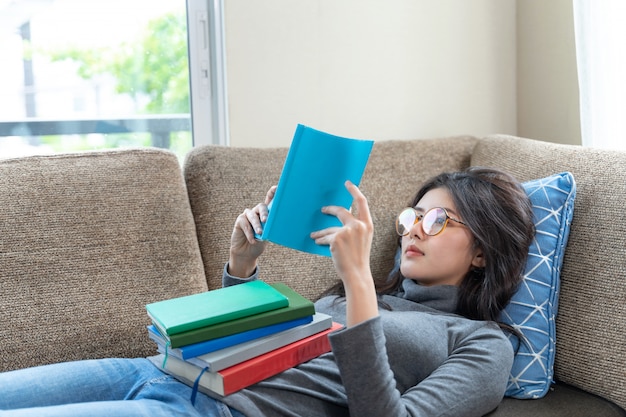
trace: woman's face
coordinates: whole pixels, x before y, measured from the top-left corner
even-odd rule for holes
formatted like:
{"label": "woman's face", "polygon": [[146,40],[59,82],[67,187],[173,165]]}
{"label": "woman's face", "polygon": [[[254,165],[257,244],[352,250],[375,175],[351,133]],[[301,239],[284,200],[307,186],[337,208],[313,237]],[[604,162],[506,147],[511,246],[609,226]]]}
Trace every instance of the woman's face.
{"label": "woman's face", "polygon": [[[404,277],[414,280],[423,285],[459,285],[471,267],[485,267],[481,249],[474,247],[474,239],[468,227],[451,220],[449,220],[444,230],[436,236],[428,236],[423,232],[421,220],[410,229],[410,233],[402,238],[402,253],[400,269]],[[448,190],[443,188],[429,190],[418,203],[415,207],[421,215],[435,207],[441,207],[445,209],[450,217],[463,221],[459,216]]]}

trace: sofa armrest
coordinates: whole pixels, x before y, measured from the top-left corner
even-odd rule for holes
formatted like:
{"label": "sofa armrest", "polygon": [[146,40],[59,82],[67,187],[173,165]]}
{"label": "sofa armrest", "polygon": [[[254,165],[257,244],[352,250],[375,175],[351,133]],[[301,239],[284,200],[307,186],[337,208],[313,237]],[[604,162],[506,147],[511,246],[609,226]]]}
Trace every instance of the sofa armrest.
{"label": "sofa armrest", "polygon": [[149,322],[145,309],[146,303],[207,289],[192,218],[179,162],[174,154],[161,150],[142,149],[96,152],[0,160],[0,286],[2,290],[0,340],[0,371],[70,360],[107,357],[135,357],[153,354],[156,349],[148,337],[146,326]]}
{"label": "sofa armrest", "polygon": [[569,145],[563,145],[504,135],[494,135],[480,140],[472,156],[472,164],[497,166],[510,172],[523,181],[565,171],[572,173],[578,186],[568,244],[563,259],[556,331],[555,379],[611,400],[626,409],[626,333],[623,328],[626,321],[626,222],[622,221],[626,196],[626,152]]}

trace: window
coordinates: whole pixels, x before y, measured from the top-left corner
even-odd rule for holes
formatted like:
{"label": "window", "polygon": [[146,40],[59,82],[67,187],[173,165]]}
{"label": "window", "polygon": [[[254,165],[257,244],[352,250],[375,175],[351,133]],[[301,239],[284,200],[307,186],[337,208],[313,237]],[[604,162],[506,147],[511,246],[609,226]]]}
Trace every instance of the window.
{"label": "window", "polygon": [[[227,143],[227,129],[223,70],[215,71],[216,62],[223,68],[221,26],[221,1],[199,0],[106,0],[95,1],[73,0],[0,0],[0,41],[2,45],[3,64],[0,70],[0,156],[6,157],[111,148],[149,146],[171,149],[181,160],[194,144]],[[192,122],[192,108],[194,114],[201,114],[196,123]],[[192,97],[191,90],[199,92]]]}
{"label": "window", "polygon": [[623,136],[626,131],[626,120],[623,115],[626,104],[626,47],[624,41],[626,37],[626,2],[619,0],[592,1],[588,0],[574,0],[574,5],[578,74],[579,73],[581,126],[583,145],[601,148],[626,150],[626,141]]}

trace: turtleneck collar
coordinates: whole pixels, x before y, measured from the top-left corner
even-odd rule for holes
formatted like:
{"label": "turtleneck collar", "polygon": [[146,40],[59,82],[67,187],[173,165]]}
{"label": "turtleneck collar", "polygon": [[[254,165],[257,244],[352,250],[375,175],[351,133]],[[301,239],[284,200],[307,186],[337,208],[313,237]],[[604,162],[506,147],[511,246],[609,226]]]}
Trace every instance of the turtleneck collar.
{"label": "turtleneck collar", "polygon": [[412,301],[437,310],[453,314],[456,310],[458,293],[458,286],[444,285],[426,286],[419,284],[413,280],[409,279],[404,279],[397,295],[398,297]]}

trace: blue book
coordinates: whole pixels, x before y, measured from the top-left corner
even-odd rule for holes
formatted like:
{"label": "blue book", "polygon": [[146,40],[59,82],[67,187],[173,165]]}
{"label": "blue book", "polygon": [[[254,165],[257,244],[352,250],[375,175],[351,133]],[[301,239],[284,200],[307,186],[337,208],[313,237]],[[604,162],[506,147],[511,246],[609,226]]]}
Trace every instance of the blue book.
{"label": "blue book", "polygon": [[308,323],[270,335],[248,341],[226,348],[188,359],[188,362],[196,365],[203,369],[208,366],[208,372],[216,372],[274,350],[288,345],[328,329],[332,326],[332,317],[328,315],[318,312],[313,316],[313,320]]}
{"label": "blue book", "polygon": [[334,226],[342,226],[336,217],[323,214],[321,208],[328,205],[336,205],[349,209],[352,202],[352,197],[345,187],[345,181],[349,180],[356,185],[359,185],[374,144],[373,140],[350,139],[333,135],[299,124],[296,130],[281,173],[274,198],[270,205],[268,218],[264,225],[263,234],[257,238],[304,252],[325,256],[330,256],[329,246],[317,245],[310,236],[311,232]]}
{"label": "blue book", "polygon": [[[239,333],[175,348],[167,347],[167,353],[179,358],[185,360],[236,345],[241,343],[277,333],[286,330],[309,323],[313,320],[313,315],[304,317],[280,323],[257,328]],[[148,328],[150,338],[163,350],[168,345],[168,341],[158,330],[154,325],[149,325]]]}

